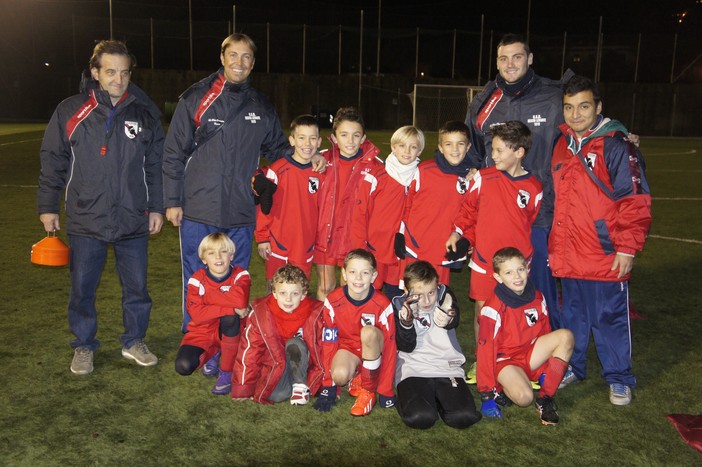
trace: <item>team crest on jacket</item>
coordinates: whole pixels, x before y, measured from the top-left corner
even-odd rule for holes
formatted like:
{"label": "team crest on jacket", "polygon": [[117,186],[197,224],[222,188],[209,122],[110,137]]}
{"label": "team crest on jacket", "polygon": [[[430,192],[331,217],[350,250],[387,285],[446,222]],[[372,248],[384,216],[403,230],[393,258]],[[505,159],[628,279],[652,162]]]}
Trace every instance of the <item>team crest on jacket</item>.
{"label": "team crest on jacket", "polygon": [[538,310],[535,308],[529,308],[524,310],[524,312],[527,324],[530,327],[536,324],[538,320]]}
{"label": "team crest on jacket", "polygon": [[586,160],[588,167],[592,170],[596,169],[595,168],[595,163],[597,156],[595,153],[588,153],[586,156]]}
{"label": "team crest on jacket", "polygon": [[128,138],[133,139],[134,139],[141,130],[140,130],[138,122],[129,121],[125,121],[124,126],[125,134]]}
{"label": "team crest on jacket", "polygon": [[319,188],[319,179],[316,177],[309,177],[308,180],[308,189],[309,193],[313,194],[317,192]]}
{"label": "team crest on jacket", "polygon": [[457,180],[456,187],[457,192],[462,195],[465,194],[467,187],[468,184],[465,178],[459,176]]}
{"label": "team crest on jacket", "polygon": [[516,200],[519,207],[523,209],[527,207],[530,199],[530,194],[528,191],[520,189],[518,192],[517,196],[517,200]]}
{"label": "team crest on jacket", "polygon": [[362,313],[361,318],[361,326],[370,325],[374,326],[375,324],[375,316],[374,314]]}

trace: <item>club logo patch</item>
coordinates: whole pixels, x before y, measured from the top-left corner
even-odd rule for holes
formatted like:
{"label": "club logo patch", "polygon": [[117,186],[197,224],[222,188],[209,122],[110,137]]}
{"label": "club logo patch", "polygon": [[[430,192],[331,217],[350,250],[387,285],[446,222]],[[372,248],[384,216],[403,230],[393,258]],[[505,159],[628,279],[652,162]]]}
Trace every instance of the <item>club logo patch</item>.
{"label": "club logo patch", "polygon": [[336,328],[328,328],[324,327],[323,332],[322,338],[323,342],[337,342],[338,340],[338,329]]}
{"label": "club logo patch", "polygon": [[361,318],[361,325],[364,326],[369,325],[374,326],[375,324],[375,318],[376,318],[374,314],[362,313]]}
{"label": "club logo patch", "polygon": [[592,170],[596,169],[595,168],[596,154],[594,153],[588,153],[586,156],[586,160],[588,167]]}
{"label": "club logo patch", "polygon": [[244,117],[245,119],[253,124],[257,123],[257,121],[261,120],[261,117],[255,114],[255,112],[249,112],[247,116]]}
{"label": "club logo patch", "polygon": [[308,180],[308,189],[309,193],[313,194],[317,192],[319,188],[319,179],[316,177],[309,177]]}
{"label": "club logo patch", "polygon": [[456,187],[457,192],[462,195],[465,194],[467,187],[467,182],[465,178],[463,177],[458,177]]}
{"label": "club logo patch", "polygon": [[133,139],[134,139],[141,130],[139,126],[138,122],[129,121],[125,121],[124,126],[125,134],[128,138]]}
{"label": "club logo patch", "polygon": [[538,319],[538,310],[535,308],[528,308],[530,309],[525,309],[524,312],[526,320],[528,326],[531,327],[537,323]]}
{"label": "club logo patch", "polygon": [[530,199],[530,194],[528,191],[519,189],[517,196],[517,205],[521,208],[523,209],[527,207]]}

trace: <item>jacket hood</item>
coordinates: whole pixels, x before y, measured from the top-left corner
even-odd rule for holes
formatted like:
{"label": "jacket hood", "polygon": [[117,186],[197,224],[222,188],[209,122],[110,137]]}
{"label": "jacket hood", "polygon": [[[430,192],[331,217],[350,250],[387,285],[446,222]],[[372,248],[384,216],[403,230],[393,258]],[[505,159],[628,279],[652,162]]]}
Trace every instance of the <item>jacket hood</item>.
{"label": "jacket hood", "polygon": [[616,132],[620,132],[626,135],[629,133],[627,128],[622,123],[617,120],[613,120],[599,115],[596,124],[579,140],[571,128],[564,123],[561,127],[564,134],[568,139],[568,149],[575,154],[580,151],[582,147],[592,139]]}
{"label": "jacket hood", "polygon": [[[153,118],[160,119],[162,113],[156,104],[149,98],[145,92],[130,80],[127,91],[131,95],[135,97],[137,101],[141,102],[147,109]],[[79,85],[79,94],[86,94],[93,90],[97,92],[105,92],[100,89],[98,81],[94,80],[91,75],[89,70],[84,70],[81,74],[81,79]]]}

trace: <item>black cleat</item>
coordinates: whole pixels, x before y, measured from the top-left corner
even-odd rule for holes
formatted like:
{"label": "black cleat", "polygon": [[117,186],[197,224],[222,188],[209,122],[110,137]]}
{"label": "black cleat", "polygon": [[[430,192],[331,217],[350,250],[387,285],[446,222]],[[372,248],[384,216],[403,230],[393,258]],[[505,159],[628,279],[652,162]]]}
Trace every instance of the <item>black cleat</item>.
{"label": "black cleat", "polygon": [[559,416],[557,412],[557,407],[555,402],[553,398],[549,396],[542,397],[537,397],[535,405],[540,414],[541,423],[545,425],[550,425],[554,426],[558,424],[559,420]]}

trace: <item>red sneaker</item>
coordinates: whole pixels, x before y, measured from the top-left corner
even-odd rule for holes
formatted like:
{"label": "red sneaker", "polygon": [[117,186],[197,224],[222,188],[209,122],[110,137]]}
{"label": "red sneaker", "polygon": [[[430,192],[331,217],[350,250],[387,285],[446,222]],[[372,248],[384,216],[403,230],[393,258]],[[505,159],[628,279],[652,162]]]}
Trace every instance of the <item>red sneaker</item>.
{"label": "red sneaker", "polygon": [[355,403],[351,409],[350,414],[356,416],[364,416],[369,414],[375,404],[377,397],[375,393],[366,390],[362,388],[359,388],[360,393],[356,399]]}

